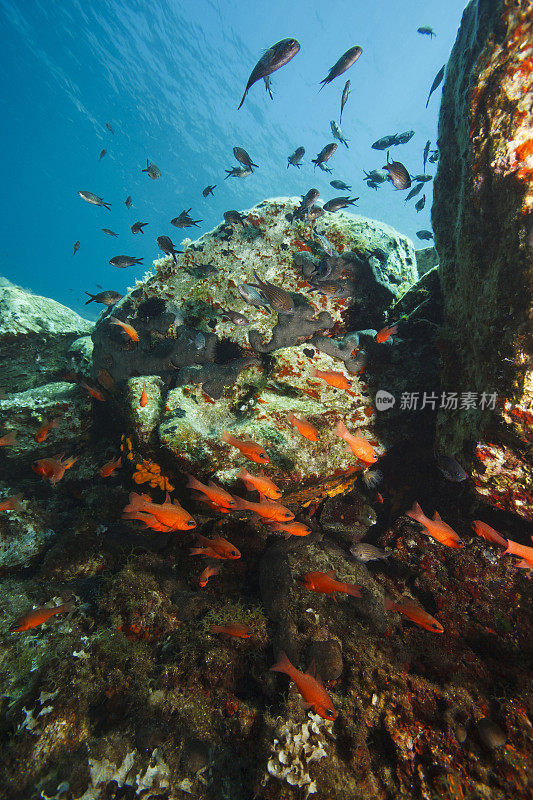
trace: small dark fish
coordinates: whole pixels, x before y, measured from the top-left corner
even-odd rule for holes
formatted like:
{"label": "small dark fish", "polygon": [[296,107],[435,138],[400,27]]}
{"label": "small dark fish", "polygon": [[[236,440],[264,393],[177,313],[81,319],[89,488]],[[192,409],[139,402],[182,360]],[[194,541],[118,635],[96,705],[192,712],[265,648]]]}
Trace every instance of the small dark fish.
{"label": "small dark fish", "polygon": [[253,170],[252,168],[254,167],[258,168],[260,166],[254,163],[253,163],[248,153],[242,148],[238,147],[234,147],[233,152],[236,159],[248,169]]}
{"label": "small dark fish", "polygon": [[320,162],[315,166],[318,166],[321,170],[326,172],[330,174],[333,172],[332,168],[326,167],[324,163]]}
{"label": "small dark fish", "polygon": [[324,209],[319,206],[313,205],[307,210],[306,215],[307,219],[313,222],[325,214]]}
{"label": "small dark fish", "polygon": [[171,224],[178,228],[183,228],[195,226],[199,226],[199,224],[204,220],[194,220],[190,217],[189,213],[191,209],[190,207],[189,209],[182,211],[179,216],[171,220]]}
{"label": "small dark fish", "polygon": [[438,87],[442,81],[444,77],[446,65],[443,65],[437,74],[432,84],[428,97],[426,104],[426,108],[427,108],[432,94]]}
{"label": "small dark fish", "polygon": [[100,160],[106,155],[107,151],[105,148],[103,149],[102,149],[99,155],[99,160]]}
{"label": "small dark fish", "polygon": [[333,297],[340,296],[344,291],[345,287],[340,283],[336,281],[321,281],[321,282],[312,283],[312,287],[311,291],[315,291],[325,295]]}
{"label": "small dark fish", "polygon": [[153,180],[157,179],[161,177],[161,172],[159,168],[154,164],[149,162],[148,158],[146,161],[146,168],[141,171],[146,172]]}
{"label": "small dark fish", "polygon": [[373,149],[380,150],[385,150],[396,144],[396,135],[388,135],[374,142],[371,146]]}
{"label": "small dark fish", "polygon": [[387,153],[387,164],[382,167],[389,172],[390,179],[397,190],[403,190],[411,187],[411,180],[408,171],[402,163],[397,161],[389,162],[389,153]]}
{"label": "small dark fish", "polygon": [[125,201],[125,206],[126,204],[127,208],[131,208],[133,204],[132,197],[130,196],[128,196]]}
{"label": "small dark fish", "polygon": [[416,232],[417,237],[422,240],[430,240],[434,238],[434,236],[432,232],[427,230],[421,230]]}
{"label": "small dark fish", "polygon": [[98,196],[91,192],[86,190],[79,190],[78,195],[88,203],[93,205],[102,206],[109,210],[112,204],[104,202],[104,200]]}
{"label": "small dark fish", "polygon": [[340,127],[335,120],[331,120],[330,125],[333,136],[342,143],[348,148],[347,140],[345,138]]}
{"label": "small dark fish", "polygon": [[80,241],[79,240],[75,242],[73,248],[73,254],[74,256],[79,249],[80,245]]}
{"label": "small dark fish", "polygon": [[427,163],[428,155],[430,150],[431,142],[432,141],[428,140],[427,141],[424,148],[423,155],[423,171],[425,174],[426,161]]}
{"label": "small dark fish", "polygon": [[237,325],[241,326],[250,324],[250,320],[244,315],[232,310],[223,309],[219,312],[223,317],[228,318],[232,322]]}
{"label": "small dark fish", "polygon": [[287,63],[300,51],[300,45],[296,39],[288,38],[278,42],[268,49],[257,63],[251,73],[240,103],[238,109],[242,107],[247,94],[252,85],[261,79],[267,77]]}
{"label": "small dark fish", "polygon": [[358,197],[354,198],[346,197],[337,197],[325,203],[323,207],[325,211],[333,213],[343,208],[345,208],[351,205],[355,205],[357,200],[359,199]]}
{"label": "small dark fish", "polygon": [[124,268],[132,266],[136,264],[142,264],[143,258],[137,258],[125,255],[119,255],[110,259],[109,262],[112,265],[119,268]]}
{"label": "small dark fish", "polygon": [[230,170],[225,170],[226,174],[225,179],[229,177],[233,177],[244,178],[252,174],[253,170],[242,167],[234,167]]}
{"label": "small dark fish", "polygon": [[157,238],[157,242],[159,249],[163,251],[167,255],[172,255],[174,263],[176,263],[176,254],[185,252],[183,251],[177,251],[171,239],[167,236],[162,235]]}
{"label": "small dark fish", "polygon": [[424,184],[422,183],[418,183],[409,193],[405,199],[405,203],[417,195],[421,190]]}
{"label": "small dark fish", "polygon": [[263,78],[265,85],[265,89],[269,95],[271,100],[273,98],[272,85],[270,76],[266,76]]}
{"label": "small dark fish", "polygon": [[203,197],[207,197],[209,195],[215,196],[213,191],[215,187],[216,189],[216,185],[208,185],[203,189],[202,193]]}
{"label": "small dark fish", "polygon": [[425,206],[426,199],[426,195],[424,194],[420,200],[415,204],[415,208],[418,214]]}
{"label": "small dark fish", "polygon": [[118,234],[109,229],[105,228],[104,228],[100,230],[104,231],[103,232],[110,236],[117,237],[118,237]]}
{"label": "small dark fish", "polygon": [[117,303],[123,296],[122,294],[113,290],[105,290],[101,292],[96,294],[92,294],[88,292],[84,292],[90,299],[84,303],[88,304],[92,302],[103,304],[109,307]]}
{"label": "small dark fish", "polygon": [[312,188],[307,192],[305,196],[302,196],[302,200],[299,208],[305,210],[309,209],[318,198],[319,196],[319,192],[316,188]]}
{"label": "small dark fish", "polygon": [[245,219],[238,211],[234,210],[230,210],[223,213],[226,224],[231,225],[236,225],[240,224],[244,227],[246,227]]}
{"label": "small dark fish", "polygon": [[385,182],[388,178],[388,171],[383,169],[381,170],[375,169],[370,172],[363,171],[366,179],[378,184]]}
{"label": "small dark fish", "polygon": [[367,186],[372,189],[376,190],[379,188],[379,184],[374,181],[370,180],[367,181]]}
{"label": "small dark fish", "polygon": [[342,191],[351,191],[352,187],[346,184],[341,180],[334,180],[329,183],[332,187]]}
{"label": "small dark fish", "polygon": [[112,127],[109,122],[107,122],[106,121],[105,126],[114,136],[114,131]]}
{"label": "small dark fish", "polygon": [[423,26],[416,29],[418,33],[423,35],[427,35],[431,38],[435,37],[436,35],[434,31],[431,27],[425,26]]}
{"label": "small dark fish", "polygon": [[340,114],[339,123],[341,123],[342,119],[343,110],[348,98],[350,91],[350,80],[348,80],[345,85],[342,93],[341,102],[341,107]]}
{"label": "small dark fish", "polygon": [[408,143],[416,133],[412,130],[409,131],[406,131],[395,135],[395,144],[398,145]]}
{"label": "small dark fish", "polygon": [[330,143],[324,147],[317,156],[316,159],[312,159],[312,163],[316,166],[328,161],[337,149],[338,145],[335,143]]}
{"label": "small dark fish", "polygon": [[256,289],[252,285],[246,284],[236,286],[242,298],[251,305],[257,308],[268,308],[269,304],[264,300]]}
{"label": "small dark fish", "polygon": [[138,221],[134,223],[131,227],[131,231],[133,234],[142,233],[143,233],[143,227],[149,224],[147,223],[143,223]]}
{"label": "small dark fish", "polygon": [[385,560],[389,558],[391,554],[386,554],[384,551],[369,543],[361,542],[350,548],[350,552],[354,557],[357,560],[363,563],[366,563],[370,561],[381,560],[379,559]]}
{"label": "small dark fish", "polygon": [[204,265],[198,265],[194,267],[190,266],[184,267],[185,271],[194,277],[201,280],[205,279],[209,275],[216,274],[218,271],[216,267],[212,264],[208,264]]}
{"label": "small dark fish", "polygon": [[322,84],[321,88],[345,72],[348,68],[354,64],[363,52],[361,46],[354,46],[343,54],[329,71],[328,75],[320,83]]}
{"label": "small dark fish", "polygon": [[431,151],[429,155],[429,159],[428,159],[430,163],[436,163],[439,159],[439,152],[436,148],[436,150]]}
{"label": "small dark fish", "polygon": [[413,176],[412,180],[415,182],[419,182],[423,183],[431,181],[433,178],[433,176],[428,174],[420,174]]}
{"label": "small dark fish", "polygon": [[257,284],[252,286],[260,290],[265,298],[273,309],[281,313],[288,314],[293,314],[295,309],[294,302],[290,294],[282,288],[268,282],[262,281],[254,270],[253,271]]}
{"label": "small dark fish", "polygon": [[295,150],[293,154],[288,157],[288,161],[287,168],[291,165],[300,168],[301,161],[305,153],[305,149],[302,145]]}
{"label": "small dark fish", "polygon": [[438,468],[447,480],[454,482],[461,482],[467,479],[468,475],[463,468],[455,458],[439,453],[435,448],[434,453],[434,457]]}

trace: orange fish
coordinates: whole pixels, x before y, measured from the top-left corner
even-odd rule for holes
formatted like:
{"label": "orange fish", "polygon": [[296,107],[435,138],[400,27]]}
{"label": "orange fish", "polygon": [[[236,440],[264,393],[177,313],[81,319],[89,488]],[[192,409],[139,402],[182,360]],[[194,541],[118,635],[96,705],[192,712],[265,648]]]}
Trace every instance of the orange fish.
{"label": "orange fish", "polygon": [[34,441],[38,443],[45,441],[51,429],[56,429],[59,425],[60,418],[58,417],[53,419],[49,422],[43,424],[34,435]]}
{"label": "orange fish", "polygon": [[22,498],[22,494],[19,494],[0,500],[0,511],[16,510],[20,510],[20,502]]}
{"label": "orange fish", "polygon": [[234,510],[245,510],[254,511],[259,517],[277,522],[286,522],[294,519],[294,514],[288,509],[282,505],[268,500],[263,497],[259,503],[247,501],[235,496],[236,505]]}
{"label": "orange fish", "polygon": [[424,532],[446,546],[453,548],[462,548],[462,543],[459,536],[450,526],[443,522],[439,515],[436,511],[432,520],[424,515],[419,504],[415,502],[411,510],[406,512],[406,515],[422,524],[426,529]]}
{"label": "orange fish", "polygon": [[12,445],[16,443],[16,431],[10,431],[0,438],[0,446],[7,446]]}
{"label": "orange fish", "polygon": [[361,598],[361,587],[356,585],[336,580],[334,571],[323,572],[315,571],[302,575],[299,582],[308,589],[319,593],[332,594],[336,592],[344,593],[354,597]]}
{"label": "orange fish", "polygon": [[405,616],[417,625],[435,633],[443,633],[444,629],[440,623],[434,618],[415,603],[407,598],[402,598],[399,602],[395,602],[390,598],[384,597],[384,607],[386,611],[395,611]]}
{"label": "orange fish", "polygon": [[220,487],[216,486],[213,481],[209,481],[208,485],[203,484],[191,475],[187,475],[188,479],[187,487],[204,494],[209,499],[218,506],[221,506],[225,508],[233,508],[235,505],[235,501],[229,493]]}
{"label": "orange fish", "polygon": [[311,533],[311,529],[302,523],[298,522],[291,522],[289,523],[279,523],[269,524],[269,529],[275,532],[282,533],[286,533],[288,537],[289,535],[297,536],[306,536]]}
{"label": "orange fish", "polygon": [[143,388],[139,402],[140,407],[144,408],[147,404],[148,400],[148,394],[147,396],[146,385],[144,381],[143,386]]}
{"label": "orange fish", "polygon": [[194,492],[193,495],[194,499],[198,502],[200,502],[206,505],[211,509],[217,512],[222,514],[226,514],[231,513],[232,509],[224,507],[219,505],[215,502],[211,500],[205,495],[199,492]]}
{"label": "orange fish", "polygon": [[210,625],[209,629],[211,633],[219,633],[239,638],[250,638],[254,630],[247,626],[239,623],[234,623],[226,626],[216,625]]}
{"label": "orange fish", "polygon": [[258,444],[250,440],[242,440],[235,437],[225,431],[222,435],[222,440],[226,443],[239,449],[245,457],[257,463],[265,464],[269,462],[269,458],[265,450]]}
{"label": "orange fish", "polygon": [[287,417],[288,422],[296,428],[302,436],[311,441],[318,441],[318,431],[305,417],[299,418],[292,413],[290,413]]}
{"label": "orange fish", "polygon": [[101,468],[99,472],[100,476],[104,478],[110,477],[114,472],[114,471],[122,466],[122,460],[120,455],[116,460],[111,460],[104,464]]}
{"label": "orange fish", "polygon": [[210,578],[217,575],[220,571],[217,567],[207,566],[202,572],[199,578],[198,584],[200,588],[205,588]]}
{"label": "orange fish", "polygon": [[10,632],[19,632],[29,630],[38,626],[49,620],[52,616],[72,610],[73,606],[71,603],[65,603],[58,606],[48,608],[46,607],[34,609],[26,614],[10,628]]}
{"label": "orange fish", "polygon": [[83,381],[81,381],[80,386],[86,390],[93,398],[101,402],[105,402],[106,398],[99,389],[90,385]]}
{"label": "orange fish", "polygon": [[288,675],[294,682],[300,694],[306,703],[313,708],[316,713],[322,717],[329,720],[336,720],[337,714],[331,700],[320,680],[317,680],[309,671],[304,673],[295,668],[289,660],[285,652],[282,651],[278,662],[269,669],[273,671],[281,672]]}
{"label": "orange fish", "polygon": [[113,316],[109,318],[111,324],[116,325],[122,328],[129,338],[134,342],[139,342],[139,337],[137,332],[132,325],[119,320]]}
{"label": "orange fish", "polygon": [[389,327],[385,327],[378,332],[375,337],[375,342],[382,343],[388,340],[393,335],[397,334],[398,325],[396,324]]}
{"label": "orange fish", "polygon": [[213,538],[208,538],[198,533],[196,535],[199,541],[203,546],[213,550],[219,557],[226,559],[238,559],[241,555],[239,550],[231,543],[219,535],[217,535]]}
{"label": "orange fish", "polygon": [[251,474],[244,468],[239,471],[237,475],[245,484],[248,490],[256,490],[262,495],[268,499],[277,500],[282,497],[282,492],[271,480],[264,476],[255,476]]}
{"label": "orange fish", "polygon": [[515,555],[526,561],[529,564],[533,566],[533,547],[522,545],[511,540],[507,540],[507,549],[500,555],[510,554]]}
{"label": "orange fish", "polygon": [[472,526],[476,534],[488,541],[502,546],[507,548],[507,540],[502,537],[497,531],[487,524],[479,520],[473,520]]}
{"label": "orange fish", "polygon": [[155,531],[168,533],[173,531],[170,527],[159,522],[155,517],[150,514],[139,511],[131,511],[129,512],[123,512],[122,519],[137,520],[141,521],[145,523],[145,527]]}
{"label": "orange fish", "polygon": [[378,458],[372,446],[365,437],[362,436],[358,429],[355,435],[350,433],[343,422],[339,421],[335,429],[334,433],[346,442],[348,450],[352,452],[357,458],[367,464],[374,463]]}
{"label": "orange fish", "polygon": [[343,390],[349,393],[352,393],[352,387],[348,382],[346,376],[342,373],[331,371],[326,371],[312,370],[312,376],[324,380],[329,385],[335,388]]}
{"label": "orange fish", "polygon": [[199,555],[210,558],[217,559],[221,559],[225,558],[210,547],[194,547],[189,550],[189,555]]}
{"label": "orange fish", "polygon": [[171,531],[180,530],[187,530],[196,527],[196,522],[188,512],[175,500],[171,503],[169,494],[167,491],[165,503],[161,504],[153,503],[151,497],[145,494],[130,493],[129,498],[129,504],[125,506],[124,512],[139,512],[151,514],[155,519]]}
{"label": "orange fish", "polygon": [[78,459],[77,457],[70,457],[64,461],[64,454],[53,457],[40,459],[31,465],[34,472],[40,476],[45,480],[48,479],[53,486],[64,476],[65,471],[73,466]]}

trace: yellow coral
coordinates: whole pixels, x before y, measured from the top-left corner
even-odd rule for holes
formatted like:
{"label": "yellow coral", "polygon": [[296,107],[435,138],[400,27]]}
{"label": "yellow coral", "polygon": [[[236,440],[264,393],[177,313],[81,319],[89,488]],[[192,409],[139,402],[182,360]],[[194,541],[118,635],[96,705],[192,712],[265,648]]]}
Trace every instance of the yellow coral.
{"label": "yellow coral", "polygon": [[159,488],[170,492],[173,491],[174,487],[166,477],[162,475],[160,466],[154,462],[144,459],[143,459],[142,463],[135,464],[137,469],[133,476],[133,480],[138,484],[148,482],[152,488]]}

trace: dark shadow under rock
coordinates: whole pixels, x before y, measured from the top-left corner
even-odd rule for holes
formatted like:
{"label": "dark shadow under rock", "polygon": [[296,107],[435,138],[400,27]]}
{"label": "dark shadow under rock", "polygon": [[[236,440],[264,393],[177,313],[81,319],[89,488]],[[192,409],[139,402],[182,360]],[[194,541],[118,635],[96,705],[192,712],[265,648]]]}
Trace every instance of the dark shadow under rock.
{"label": "dark shadow under rock", "polygon": [[265,353],[270,353],[278,349],[293,346],[309,339],[318,331],[328,330],[334,325],[334,321],[330,314],[326,312],[317,313],[316,309],[307,303],[296,306],[294,313],[290,315],[284,314],[278,314],[278,320],[272,331],[272,339],[266,343],[262,343],[260,331],[254,329],[250,330],[248,336],[250,344],[256,352]]}
{"label": "dark shadow under rock", "polygon": [[257,358],[245,356],[223,364],[208,363],[201,366],[187,366],[180,369],[176,379],[176,385],[201,384],[203,391],[213,399],[220,399],[226,387],[232,386],[236,381],[241,371],[250,365],[259,363]]}

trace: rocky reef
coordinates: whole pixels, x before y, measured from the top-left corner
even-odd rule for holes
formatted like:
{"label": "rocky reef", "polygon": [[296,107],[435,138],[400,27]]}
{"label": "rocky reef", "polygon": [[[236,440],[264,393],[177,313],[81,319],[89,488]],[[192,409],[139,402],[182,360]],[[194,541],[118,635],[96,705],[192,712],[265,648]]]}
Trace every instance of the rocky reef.
{"label": "rocky reef", "polygon": [[[432,217],[447,321],[442,334],[442,386],[446,392],[472,393],[464,414],[443,409],[438,422],[438,447],[471,465],[479,493],[489,504],[533,520],[533,463],[532,459],[533,391],[533,161],[532,117],[533,89],[533,21],[530,2],[477,2],[473,0],[466,8],[457,40],[447,66],[439,124],[440,161],[435,181]],[[495,405],[481,400],[483,394],[497,396]]]}

